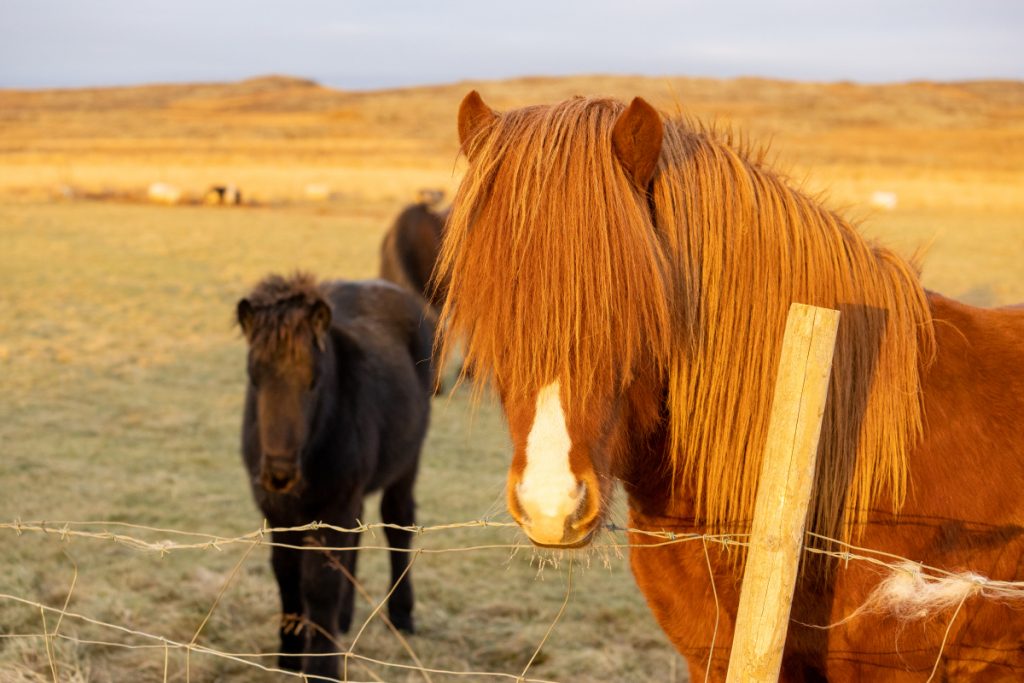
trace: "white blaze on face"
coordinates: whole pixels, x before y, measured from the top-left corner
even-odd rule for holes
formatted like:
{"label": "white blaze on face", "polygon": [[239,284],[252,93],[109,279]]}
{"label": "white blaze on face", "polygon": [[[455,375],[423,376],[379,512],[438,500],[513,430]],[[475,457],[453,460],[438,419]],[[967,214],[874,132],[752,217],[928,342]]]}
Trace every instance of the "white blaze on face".
{"label": "white blaze on face", "polygon": [[520,505],[529,518],[528,534],[536,541],[556,543],[563,537],[565,519],[577,511],[583,487],[571,470],[569,458],[572,441],[567,431],[566,418],[560,398],[560,385],[557,381],[542,388],[538,394],[534,420],[526,443],[526,464],[516,491]]}

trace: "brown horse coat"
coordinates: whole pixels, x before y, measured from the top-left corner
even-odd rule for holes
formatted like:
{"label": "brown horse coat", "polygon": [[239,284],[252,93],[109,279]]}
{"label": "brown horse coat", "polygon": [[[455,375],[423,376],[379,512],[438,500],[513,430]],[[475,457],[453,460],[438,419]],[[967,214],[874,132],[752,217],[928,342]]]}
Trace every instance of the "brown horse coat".
{"label": "brown horse coat", "polygon": [[[632,526],[641,531],[743,536],[749,528],[786,310],[793,301],[839,309],[842,316],[821,442],[808,544],[783,666],[783,681],[907,681],[934,680],[1021,680],[1024,676],[1024,584],[1024,564],[1024,310],[972,308],[924,291],[912,264],[861,237],[848,221],[792,188],[757,153],[691,121],[663,117],[638,98],[628,107],[610,100],[579,99],[496,114],[473,92],[460,108],[459,133],[470,164],[447,225],[439,275],[451,279],[442,317],[450,340],[464,338],[468,367],[494,381],[508,416],[513,448],[508,490],[510,512],[535,542],[570,547],[588,543],[598,531],[614,477],[627,488]],[[692,680],[724,680],[742,572],[742,551],[703,536],[675,544],[634,531],[632,568],[658,621],[688,662]],[[899,557],[928,566],[923,577],[908,566],[896,567]]]}
{"label": "brown horse coat", "polygon": [[[890,501],[880,501],[859,533],[858,545],[876,552],[854,553],[890,561],[879,553],[888,553],[954,572],[968,570],[993,580],[1018,581],[1024,580],[1024,511],[1020,502],[1024,485],[1024,454],[1019,416],[1024,414],[1024,310],[978,310],[932,293],[929,298],[935,323],[937,356],[922,385],[926,429],[922,441],[910,452],[908,497],[898,515],[892,515]],[[853,560],[834,570],[834,584],[823,589],[806,578],[796,593],[782,680],[875,681],[922,681],[940,659],[936,681],[1018,681],[1024,674],[1024,603],[981,594],[968,597],[950,628],[951,611],[905,619],[883,612],[857,614],[885,572],[877,566]],[[634,549],[631,559],[637,580],[662,626],[690,663],[693,680],[702,680],[710,657],[713,680],[725,680],[740,585],[723,552],[712,544],[708,549],[716,565],[713,588],[702,544],[685,543],[653,549]],[[643,529],[703,534],[705,528],[693,522],[692,506],[685,500],[666,501],[637,486],[630,489],[631,525]],[[718,618],[715,653],[711,655],[709,637]],[[626,480],[654,474],[626,470]],[[635,534],[632,541],[642,546],[653,541]],[[948,626],[950,630],[940,658],[940,646]],[[826,631],[811,627],[840,624]]]}

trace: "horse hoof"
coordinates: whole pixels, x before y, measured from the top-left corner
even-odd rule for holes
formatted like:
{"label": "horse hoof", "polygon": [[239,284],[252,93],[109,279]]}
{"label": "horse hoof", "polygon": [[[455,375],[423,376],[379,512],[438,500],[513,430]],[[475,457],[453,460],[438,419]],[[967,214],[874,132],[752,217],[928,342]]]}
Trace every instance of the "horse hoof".
{"label": "horse hoof", "polygon": [[415,634],[414,620],[411,614],[407,614],[403,615],[388,615],[393,625],[400,631],[407,634]]}

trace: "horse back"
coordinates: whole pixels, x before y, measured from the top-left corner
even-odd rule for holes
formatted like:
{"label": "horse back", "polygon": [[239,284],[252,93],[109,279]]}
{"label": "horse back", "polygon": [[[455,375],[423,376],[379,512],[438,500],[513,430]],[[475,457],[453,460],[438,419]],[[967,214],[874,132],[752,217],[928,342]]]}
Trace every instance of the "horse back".
{"label": "horse back", "polygon": [[445,217],[421,203],[408,206],[402,211],[386,234],[381,247],[380,277],[420,294],[426,299],[431,300],[430,284],[433,270],[439,254]]}
{"label": "horse back", "polygon": [[382,356],[394,362],[405,362],[403,355],[412,363],[417,380],[425,392],[432,392],[434,378],[431,354],[436,324],[436,316],[415,294],[384,280],[337,281],[327,284],[327,296],[332,308],[332,327],[344,334],[370,356]]}

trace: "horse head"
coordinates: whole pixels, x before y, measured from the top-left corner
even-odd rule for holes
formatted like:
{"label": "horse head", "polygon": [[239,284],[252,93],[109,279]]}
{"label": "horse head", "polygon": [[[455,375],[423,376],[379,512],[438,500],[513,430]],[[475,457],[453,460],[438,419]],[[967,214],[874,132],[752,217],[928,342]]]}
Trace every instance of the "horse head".
{"label": "horse head", "polygon": [[[467,363],[473,374],[492,378],[508,420],[513,452],[507,483],[508,511],[536,545],[575,548],[589,543],[607,512],[626,431],[647,427],[657,420],[658,405],[637,388],[657,392],[656,379],[662,374],[669,330],[663,258],[647,204],[648,187],[658,163],[662,137],[661,115],[639,97],[628,107],[579,109],[592,117],[587,128],[567,129],[544,108],[530,108],[500,115],[491,110],[474,90],[463,100],[458,119],[460,142],[472,166],[456,198],[440,271],[451,283],[443,315],[454,331],[467,339]],[[574,202],[577,187],[597,184],[597,177],[613,183],[622,194],[601,194],[608,201]],[[596,144],[606,148],[609,164],[603,167],[581,161]]]}
{"label": "horse head", "polygon": [[254,400],[260,458],[258,480],[267,492],[283,494],[296,492],[302,480],[302,458],[316,418],[323,379],[328,371],[327,337],[331,322],[331,308],[317,292],[310,278],[298,276],[290,282],[271,275],[250,297],[239,300],[236,311],[238,322],[245,335],[249,347],[247,365],[250,397]]}

